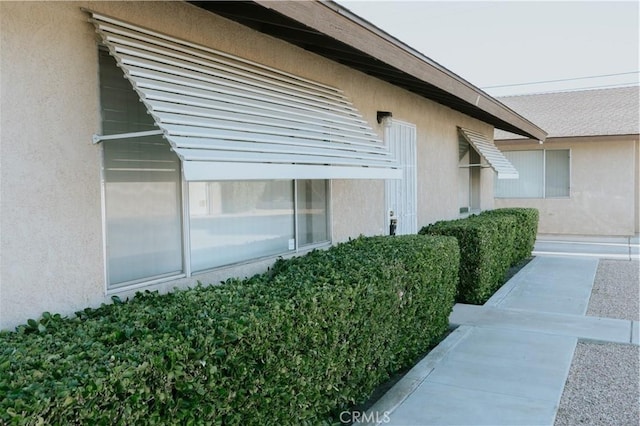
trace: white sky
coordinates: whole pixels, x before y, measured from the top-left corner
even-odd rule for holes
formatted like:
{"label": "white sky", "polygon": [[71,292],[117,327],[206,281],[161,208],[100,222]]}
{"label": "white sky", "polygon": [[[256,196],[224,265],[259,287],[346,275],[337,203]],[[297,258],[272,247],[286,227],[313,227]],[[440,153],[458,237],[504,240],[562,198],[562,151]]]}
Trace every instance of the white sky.
{"label": "white sky", "polygon": [[[337,0],[338,3],[447,68],[451,71],[494,96],[543,92],[625,84],[639,84],[640,57],[640,1],[586,1],[429,1]],[[578,78],[621,73],[625,75],[500,88],[487,88],[493,86]]]}

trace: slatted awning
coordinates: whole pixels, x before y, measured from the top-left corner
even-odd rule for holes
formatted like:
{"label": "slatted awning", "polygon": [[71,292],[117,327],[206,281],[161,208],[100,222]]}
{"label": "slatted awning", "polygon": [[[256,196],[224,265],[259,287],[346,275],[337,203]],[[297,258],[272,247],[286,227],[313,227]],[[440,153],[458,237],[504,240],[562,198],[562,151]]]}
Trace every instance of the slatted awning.
{"label": "slatted awning", "polygon": [[[492,141],[482,134],[475,131],[462,128],[459,128],[459,132],[464,138],[484,159],[497,174],[497,179],[518,179],[519,175],[516,169],[495,145]],[[459,152],[462,157],[463,155],[462,150],[459,145]]]}
{"label": "slatted awning", "polygon": [[394,157],[341,90],[237,57],[94,12],[89,12],[103,43],[109,50],[183,164],[185,180],[290,179],[373,178],[377,179],[402,178]]}

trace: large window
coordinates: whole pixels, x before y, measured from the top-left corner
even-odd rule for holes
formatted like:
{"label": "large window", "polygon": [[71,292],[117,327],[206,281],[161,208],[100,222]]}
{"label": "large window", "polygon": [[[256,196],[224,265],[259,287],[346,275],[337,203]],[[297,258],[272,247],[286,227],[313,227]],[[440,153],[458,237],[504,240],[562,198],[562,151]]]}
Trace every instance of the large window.
{"label": "large window", "polygon": [[504,152],[505,157],[511,162],[518,171],[519,179],[508,179],[496,180],[495,196],[499,198],[564,198],[570,196],[570,150],[557,150],[509,151]]}
{"label": "large window", "polygon": [[100,85],[103,134],[111,136],[102,141],[107,269],[108,287],[112,289],[159,279],[168,279],[208,270],[222,266],[295,251],[300,248],[328,243],[330,239],[328,211],[328,184],[326,180],[218,181],[183,183],[180,160],[160,133],[139,98],[107,52],[100,50]]}

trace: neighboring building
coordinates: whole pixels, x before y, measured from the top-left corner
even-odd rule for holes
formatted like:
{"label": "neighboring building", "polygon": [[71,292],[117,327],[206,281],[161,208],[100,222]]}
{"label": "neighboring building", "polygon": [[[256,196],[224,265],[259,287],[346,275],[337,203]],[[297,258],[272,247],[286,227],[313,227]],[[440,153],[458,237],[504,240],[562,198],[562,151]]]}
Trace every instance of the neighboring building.
{"label": "neighboring building", "polygon": [[478,150],[484,167],[488,161],[501,177],[513,177],[515,172],[492,143],[494,127],[542,140],[545,132],[472,85],[333,2],[259,1],[251,2],[0,2],[1,74],[0,328],[10,328],[45,311],[67,313],[108,302],[113,294],[125,299],[141,289],[162,291],[262,272],[279,256],[290,256],[359,236],[389,233],[390,213],[398,220],[398,233],[415,233],[422,225],[459,216],[457,191],[473,182],[478,208],[493,208],[493,169],[479,167],[471,180],[459,181],[459,153]]}
{"label": "neighboring building", "polygon": [[640,201],[639,168],[640,150],[639,145],[640,87],[628,87],[515,96],[499,98],[502,102],[544,128],[549,134],[544,144],[500,131],[495,134],[496,143],[519,172],[519,180],[496,182],[496,207],[521,206],[538,208],[540,212],[539,233],[612,236],[632,236],[640,231],[639,206]]}

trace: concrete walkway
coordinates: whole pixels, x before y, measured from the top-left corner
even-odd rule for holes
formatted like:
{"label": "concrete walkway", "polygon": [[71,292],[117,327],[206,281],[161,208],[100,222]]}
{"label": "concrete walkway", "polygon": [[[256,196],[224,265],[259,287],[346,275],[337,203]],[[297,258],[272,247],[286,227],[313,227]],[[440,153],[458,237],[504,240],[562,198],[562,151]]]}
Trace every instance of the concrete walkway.
{"label": "concrete walkway", "polygon": [[578,339],[638,344],[638,322],[585,316],[598,264],[598,258],[538,256],[522,269],[483,306],[456,304],[449,321],[458,327],[410,371],[364,415],[362,424],[398,425],[553,425]]}

